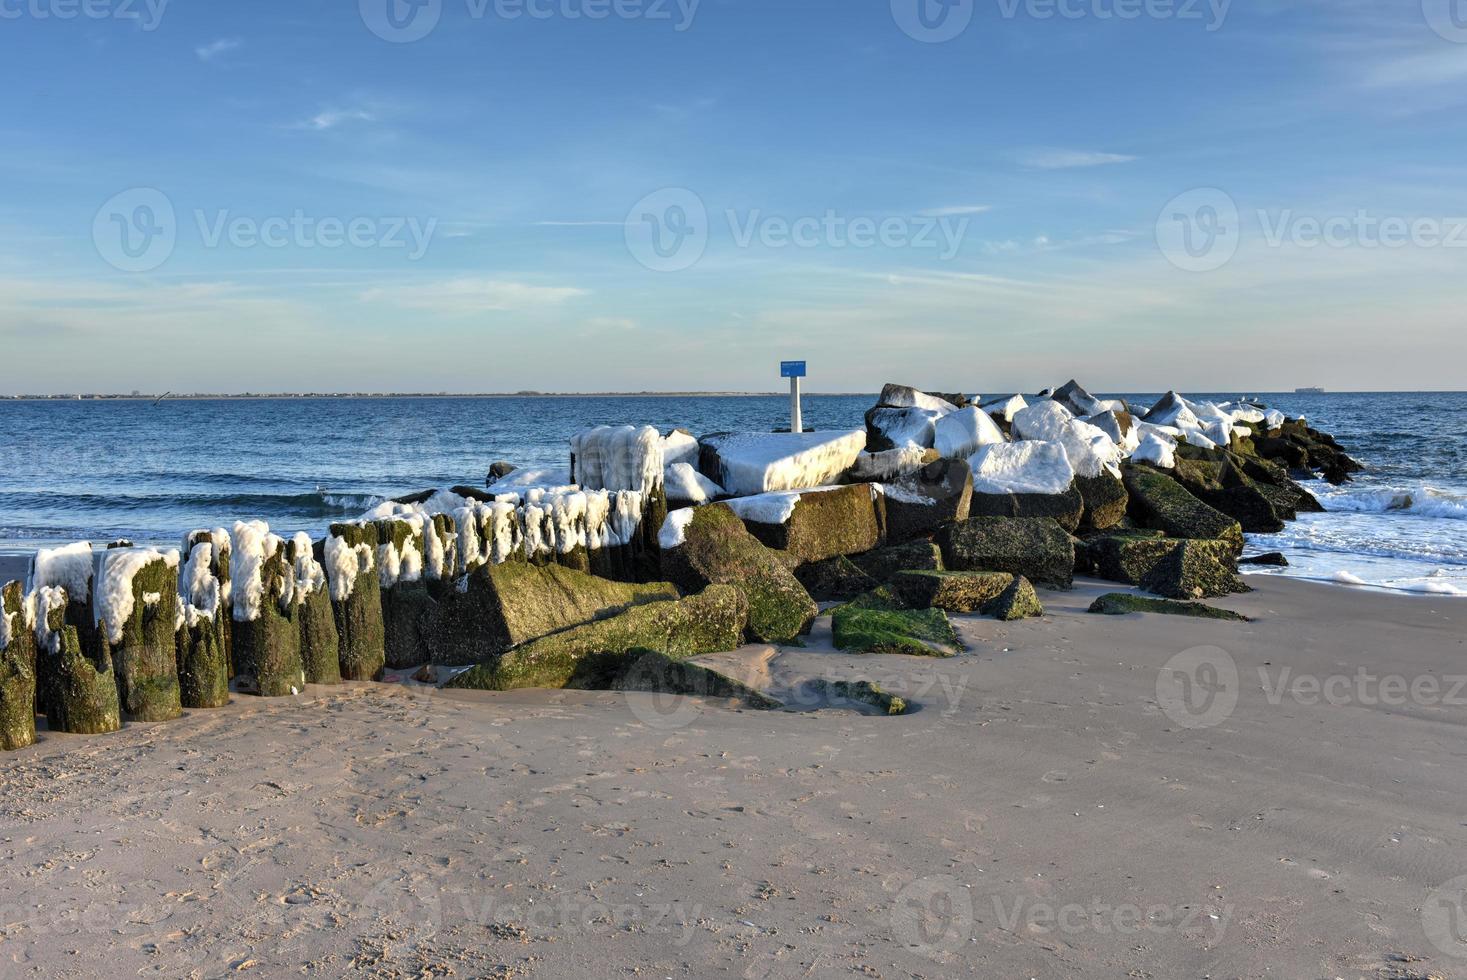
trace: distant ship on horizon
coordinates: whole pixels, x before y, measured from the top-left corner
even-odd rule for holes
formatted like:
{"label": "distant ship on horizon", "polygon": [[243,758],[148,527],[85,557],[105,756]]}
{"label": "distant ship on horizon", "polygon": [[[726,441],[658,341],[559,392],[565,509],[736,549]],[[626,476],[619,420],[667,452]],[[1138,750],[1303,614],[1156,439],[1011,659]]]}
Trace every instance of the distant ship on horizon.
{"label": "distant ship on horizon", "polygon": [[1295,389],[1296,394],[1325,394],[1326,390],[1321,387],[1301,387]]}

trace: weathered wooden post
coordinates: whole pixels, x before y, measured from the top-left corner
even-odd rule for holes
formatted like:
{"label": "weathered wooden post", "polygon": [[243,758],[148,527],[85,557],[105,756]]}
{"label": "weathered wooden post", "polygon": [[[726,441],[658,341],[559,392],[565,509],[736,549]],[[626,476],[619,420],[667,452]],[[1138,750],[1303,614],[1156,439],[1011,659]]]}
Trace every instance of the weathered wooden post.
{"label": "weathered wooden post", "polygon": [[93,598],[101,636],[115,667],[121,707],[127,720],[151,722],[169,721],[182,715],[177,666],[176,636],[178,629],[178,552],[128,548],[110,550],[102,556],[101,573]]}
{"label": "weathered wooden post", "polygon": [[288,546],[288,559],[294,564],[296,619],[299,623],[301,658],[307,684],[338,685],[342,682],[339,655],[339,642],[325,570],[315,556],[313,542],[307,533],[297,533]]}
{"label": "weathered wooden post", "polygon": [[200,531],[188,535],[184,541],[188,556],[180,573],[179,598],[182,615],[177,637],[177,664],[182,707],[199,709],[223,707],[230,699],[229,682],[232,675],[229,652],[229,610],[225,592],[230,551],[228,535],[222,529],[214,532]]}
{"label": "weathered wooden post", "polygon": [[[63,547],[39,550],[32,558],[29,571],[30,588],[33,594],[48,588],[62,589],[65,595],[65,622],[76,631],[81,650],[91,659],[99,660],[101,655],[97,648],[100,642],[92,610],[91,601],[95,562],[92,546],[89,542],[77,542]],[[51,679],[46,671],[58,662],[37,650],[37,681],[36,714],[49,714],[49,707],[46,700],[52,687]]]}
{"label": "weathered wooden post", "polygon": [[301,631],[296,616],[294,563],[288,562],[284,540],[270,532],[264,521],[236,522],[233,531],[231,563],[233,639],[237,675],[241,688],[268,698],[298,694],[304,687],[305,679],[301,655]]}
{"label": "weathered wooden post", "polygon": [[64,587],[43,587],[33,592],[29,601],[34,604],[38,673],[46,685],[45,699],[49,730],[77,734],[100,734],[119,730],[121,726],[118,685],[106,643],[93,643],[91,651],[85,650],[77,628],[67,622],[70,601]]}
{"label": "weathered wooden post", "polygon": [[23,585],[19,582],[9,582],[0,589],[0,751],[11,751],[31,745],[35,742],[36,658],[34,633],[27,625]]}
{"label": "weathered wooden post", "polygon": [[374,521],[378,540],[377,563],[384,631],[385,666],[392,669],[411,668],[427,662],[426,642],[421,632],[422,619],[431,603],[425,579],[425,557],[431,525],[421,512]]}
{"label": "weathered wooden post", "polygon": [[323,549],[323,563],[329,580],[333,612],[340,644],[341,677],[349,681],[374,681],[381,679],[385,665],[385,639],[380,585],[374,570],[378,544],[377,529],[370,523],[332,525]]}

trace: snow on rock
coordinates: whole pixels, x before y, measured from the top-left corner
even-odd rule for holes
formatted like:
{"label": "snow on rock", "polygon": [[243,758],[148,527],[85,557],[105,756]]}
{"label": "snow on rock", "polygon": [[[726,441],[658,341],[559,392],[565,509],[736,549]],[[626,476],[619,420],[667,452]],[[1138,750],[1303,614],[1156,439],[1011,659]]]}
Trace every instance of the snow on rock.
{"label": "snow on rock", "polygon": [[496,481],[490,489],[497,496],[536,488],[557,489],[573,486],[569,467],[554,467],[543,467],[518,469]]}
{"label": "snow on rock", "polygon": [[1169,391],[1144,415],[1144,420],[1150,423],[1184,429],[1190,428],[1197,429],[1201,428],[1201,423],[1194,412],[1191,403],[1174,391]]}
{"label": "snow on rock", "polygon": [[38,551],[32,560],[30,572],[30,587],[34,590],[44,588],[61,588],[66,590],[67,595],[84,604],[90,602],[94,563],[93,547],[89,542],[78,542],[63,547]]}
{"label": "snow on rock", "polygon": [[686,540],[686,529],[695,514],[696,508],[688,507],[669,512],[659,532],[659,545],[662,550],[671,550],[684,544]]}
{"label": "snow on rock", "polygon": [[13,622],[17,614],[4,612],[0,607],[0,651],[5,650],[11,643],[13,632]]}
{"label": "snow on rock", "polygon": [[1006,437],[989,415],[977,407],[970,407],[953,412],[941,418],[935,423],[935,436],[933,446],[943,458],[966,459],[983,446],[1007,442]]}
{"label": "snow on rock", "polygon": [[224,594],[219,580],[212,570],[216,552],[216,543],[212,540],[196,542],[191,548],[179,576],[180,613],[184,624],[191,628],[198,626],[201,622],[214,620],[224,600]]}
{"label": "snow on rock", "polygon": [[1066,408],[1073,414],[1079,417],[1085,417],[1099,413],[1102,409],[1100,402],[1076,381],[1072,379],[1054,392],[1051,398]]}
{"label": "snow on rock", "polygon": [[1171,469],[1175,467],[1175,443],[1154,432],[1149,432],[1141,438],[1138,447],[1132,452],[1131,459],[1136,462],[1147,462],[1164,469]]}
{"label": "snow on rock", "polygon": [[1121,420],[1114,411],[1103,411],[1084,420],[1084,421],[1105,433],[1113,442],[1117,444],[1124,455],[1128,455],[1139,445],[1140,439],[1138,428],[1134,420],[1127,426],[1123,427]]}
{"label": "snow on rock", "polygon": [[264,566],[284,545],[283,539],[271,532],[264,521],[240,521],[235,523],[232,533],[230,571],[233,605],[233,620],[240,622],[252,622],[258,620],[262,612],[265,595]]}
{"label": "snow on rock", "polygon": [[1012,422],[1016,414],[1029,406],[1027,402],[1019,393],[1009,396],[1004,396],[992,399],[981,404],[980,408],[992,415],[1000,415],[1008,422]]}
{"label": "snow on rock", "polygon": [[651,426],[627,426],[601,426],[578,433],[571,438],[572,462],[572,480],[587,489],[599,490],[651,492],[662,485],[664,462],[662,436]]}
{"label": "snow on rock", "polygon": [[1282,426],[1286,419],[1283,413],[1277,410],[1270,410],[1265,413],[1263,424],[1269,429],[1276,429]]}
{"label": "snow on rock", "polygon": [[[149,548],[110,549],[101,556],[101,568],[94,602],[97,625],[106,627],[106,638],[109,644],[121,643],[125,625],[132,615],[135,607],[133,581],[143,569],[158,561],[164,561],[176,569],[179,563],[178,552],[172,550],[165,552]],[[163,598],[159,595],[152,601],[159,602]]]}
{"label": "snow on rock", "polygon": [[1119,478],[1119,462],[1122,457],[1121,449],[1106,433],[1092,425],[1077,419],[1062,405],[1052,399],[1037,403],[1016,414],[1012,422],[1015,435],[1021,439],[1059,443],[1064,447],[1071,466],[1077,475],[1089,478],[1096,477],[1107,470]]}
{"label": "snow on rock", "polygon": [[700,452],[700,444],[695,437],[681,429],[672,432],[661,439],[663,453],[664,469],[678,463],[687,463],[696,467]]}
{"label": "snow on rock", "polygon": [[665,493],[669,503],[685,503],[702,504],[725,494],[723,489],[696,470],[688,461],[673,463],[667,466],[664,475]]}
{"label": "snow on rock", "polygon": [[848,471],[865,448],[867,433],[863,429],[794,433],[733,433],[708,436],[702,442],[715,451],[718,461],[717,482],[728,492],[738,496],[830,485]]}
{"label": "snow on rock", "polygon": [[914,474],[935,457],[935,452],[914,445],[875,453],[860,453],[851,471],[852,479],[862,482],[887,482]]}
{"label": "snow on rock", "polygon": [[294,573],[295,585],[293,601],[296,605],[304,604],[317,592],[328,587],[327,577],[324,567],[314,556],[314,545],[310,535],[305,532],[299,532],[292,538],[292,548],[294,559]]}
{"label": "snow on rock", "polygon": [[877,438],[873,440],[877,445],[889,445],[894,448],[933,448],[936,436],[936,422],[944,417],[943,413],[923,408],[911,408],[877,407],[867,411],[866,420],[868,428]]}
{"label": "snow on rock", "polygon": [[65,608],[68,603],[68,595],[64,587],[39,587],[27,596],[27,607],[26,611],[28,624],[33,628],[37,643],[41,650],[52,656],[59,654],[61,645],[61,633],[51,631],[50,620],[52,613]]}
{"label": "snow on rock", "polygon": [[925,409],[943,415],[957,411],[957,407],[946,400],[911,387],[894,384],[886,384],[878,398],[878,405],[884,407]]}
{"label": "snow on rock", "polygon": [[[333,534],[327,539],[324,550],[325,566],[333,600],[343,602],[351,598],[359,575],[374,568],[374,551],[368,544],[362,544],[352,547],[345,539]],[[234,572],[232,560],[232,576],[235,580],[235,592],[236,596],[234,618],[241,621],[238,579]],[[259,606],[258,601],[254,607],[257,618]],[[241,525],[236,525],[237,532]]]}
{"label": "snow on rock", "polygon": [[982,494],[1025,493],[1054,495],[1066,493],[1074,482],[1075,473],[1063,445],[1055,442],[1029,440],[1018,442],[984,446],[970,461],[974,483],[973,492]]}

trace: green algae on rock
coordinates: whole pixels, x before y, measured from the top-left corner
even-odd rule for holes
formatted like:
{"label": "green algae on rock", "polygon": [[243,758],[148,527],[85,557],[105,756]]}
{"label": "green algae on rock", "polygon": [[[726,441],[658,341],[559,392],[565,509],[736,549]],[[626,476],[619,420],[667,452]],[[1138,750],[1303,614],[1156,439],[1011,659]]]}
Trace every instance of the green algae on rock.
{"label": "green algae on rock", "polygon": [[745,684],[717,671],[689,661],[674,659],[658,651],[637,648],[621,653],[593,655],[582,660],[566,687],[578,689],[660,693],[684,696],[720,698],[740,701],[747,707],[759,710],[776,710],[783,707],[782,703]]}
{"label": "green algae on rock", "polygon": [[926,570],[941,571],[945,568],[941,551],[933,542],[925,539],[919,539],[907,543],[880,548],[851,558],[852,563],[881,585],[889,583],[901,572]]}
{"label": "green algae on rock", "polygon": [[749,613],[745,593],[730,585],[710,585],[700,594],[681,599],[636,605],[617,615],[571,628],[530,641],[499,656],[492,657],[451,680],[447,687],[492,690],[508,690],[531,687],[565,688],[586,658],[645,648],[681,660],[704,654],[733,650],[741,645]]}
{"label": "green algae on rock", "polygon": [[1075,540],[1054,520],[1045,518],[974,517],[943,529],[937,537],[945,565],[948,569],[999,571],[1024,576],[1032,581],[1066,589],[1072,585],[1075,562]]}
{"label": "green algae on rock", "polygon": [[1130,501],[1130,515],[1138,526],[1165,531],[1168,537],[1227,540],[1239,554],[1243,546],[1243,531],[1239,522],[1200,500],[1168,475],[1145,465],[1129,465],[1122,470]]}
{"label": "green algae on rock", "polygon": [[35,636],[26,623],[25,601],[21,582],[9,582],[0,591],[0,751],[16,750],[33,744],[36,738],[35,719],[36,690],[37,686]]}
{"label": "green algae on rock", "polygon": [[76,627],[67,622],[67,599],[63,589],[46,589],[34,596],[37,627],[37,671],[40,685],[44,690],[48,729],[73,734],[102,734],[120,730],[122,723],[117,681],[108,647],[98,639],[86,650]]}
{"label": "green algae on rock", "polygon": [[935,608],[951,612],[968,613],[976,611],[999,596],[1013,583],[1015,576],[1006,572],[976,571],[903,571],[892,580],[892,588],[906,606],[916,609]]}
{"label": "green algae on rock", "polygon": [[870,705],[879,709],[882,713],[891,716],[902,715],[908,712],[908,704],[903,698],[889,693],[876,684],[865,680],[849,681],[829,681],[822,679],[813,679],[804,683],[805,687],[812,692],[821,692],[848,700]]}
{"label": "green algae on rock", "polygon": [[981,613],[1003,621],[1014,621],[1022,619],[1039,617],[1043,615],[1043,606],[1032,583],[1023,576],[1016,576],[1011,584],[997,597],[980,609]]}
{"label": "green algae on rock", "polygon": [[815,601],[848,601],[880,584],[844,555],[818,562],[806,564],[795,569],[795,576]]}
{"label": "green algae on rock", "polygon": [[832,611],[832,630],[835,647],[849,652],[877,654],[902,654],[918,656],[949,657],[961,652],[964,647],[941,609],[909,609],[893,591],[882,587]]}
{"label": "green algae on rock", "polygon": [[1090,613],[1108,615],[1124,615],[1132,613],[1151,613],[1220,620],[1248,622],[1248,618],[1238,613],[1195,602],[1151,598],[1123,593],[1109,593],[1096,599],[1088,609]]}
{"label": "green algae on rock", "polygon": [[339,641],[340,673],[344,681],[373,681],[382,679],[385,667],[385,635],[380,586],[374,568],[379,541],[376,529],[372,524],[337,523],[332,525],[320,557],[329,579],[333,614]]}
{"label": "green algae on rock", "polygon": [[178,575],[175,552],[170,559],[155,551],[110,550],[103,561],[101,577],[94,600],[98,605],[99,630],[115,670],[121,710],[129,721],[158,722],[173,720],[183,715],[177,667],[178,596]]}

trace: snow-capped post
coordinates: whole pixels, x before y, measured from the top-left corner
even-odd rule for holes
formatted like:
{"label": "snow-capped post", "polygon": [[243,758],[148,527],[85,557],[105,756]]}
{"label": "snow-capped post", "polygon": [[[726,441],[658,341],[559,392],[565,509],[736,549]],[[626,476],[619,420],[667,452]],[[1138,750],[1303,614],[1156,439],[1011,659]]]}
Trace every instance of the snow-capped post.
{"label": "snow-capped post", "polygon": [[107,644],[93,641],[85,649],[77,627],[68,622],[70,600],[65,588],[48,586],[35,589],[28,599],[35,632],[39,676],[45,689],[43,694],[49,730],[74,734],[104,734],[121,729],[118,685]]}
{"label": "snow-capped post", "polygon": [[35,742],[36,657],[33,631],[27,627],[25,601],[22,583],[13,580],[0,589],[0,751],[12,751],[31,745]]}
{"label": "snow-capped post", "polygon": [[[39,550],[31,560],[28,577],[32,594],[51,587],[62,590],[65,598],[65,623],[76,630],[80,648],[94,660],[99,659],[96,648],[99,641],[91,604],[95,560],[91,543],[83,541],[57,548]],[[46,699],[52,686],[46,672],[54,661],[37,651],[37,714],[46,714],[49,710]]]}
{"label": "snow-capped post", "polygon": [[230,700],[229,682],[233,674],[229,653],[230,619],[228,596],[231,547],[228,532],[221,528],[213,531],[197,531],[185,536],[184,549],[187,555],[179,575],[180,626],[177,636],[177,653],[181,703],[184,708],[195,709],[217,708],[226,705]]}
{"label": "snow-capped post", "polygon": [[178,586],[178,552],[136,548],[109,549],[100,559],[101,572],[93,595],[100,635],[115,667],[121,709],[128,720],[148,722],[170,721],[182,715],[177,665],[176,637],[179,625]]}
{"label": "snow-capped post", "polygon": [[236,670],[241,688],[265,697],[282,697],[300,693],[305,682],[301,656],[301,630],[296,618],[294,565],[288,559],[284,540],[270,532],[264,521],[238,522],[234,525],[231,560],[233,638]]}
{"label": "snow-capped post", "polygon": [[[566,535],[573,533],[585,536],[586,566],[602,576],[639,581],[653,581],[658,573],[658,533],[667,514],[663,440],[655,427],[603,426],[580,432],[571,438],[571,478],[581,492],[552,503],[547,527],[556,537],[560,552],[567,554],[573,561],[559,560],[559,564],[573,564],[576,545],[583,543],[577,537],[573,543]],[[527,537],[531,532],[531,508],[527,499],[525,523]],[[527,543],[527,552],[533,557],[533,548]]]}
{"label": "snow-capped post", "polygon": [[339,654],[342,679],[348,681],[375,681],[381,678],[385,665],[385,637],[380,585],[374,571],[379,540],[375,525],[371,523],[339,523],[332,525],[320,555],[329,580],[333,613],[340,644]]}
{"label": "snow-capped post", "polygon": [[800,433],[804,431],[802,418],[801,397],[801,379],[806,376],[806,361],[781,361],[781,376],[790,379],[791,423],[791,433]]}
{"label": "snow-capped post", "polygon": [[314,544],[308,534],[302,532],[295,535],[287,547],[287,560],[293,564],[295,585],[295,618],[299,623],[301,659],[306,683],[336,686],[341,683],[338,637],[325,570],[315,556]]}
{"label": "snow-capped post", "polygon": [[427,662],[426,643],[420,632],[420,624],[431,601],[424,578],[424,557],[430,541],[435,545],[439,542],[430,519],[416,513],[411,519],[385,519],[374,522],[378,539],[377,563],[383,621],[385,666],[394,669],[412,668]]}

